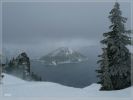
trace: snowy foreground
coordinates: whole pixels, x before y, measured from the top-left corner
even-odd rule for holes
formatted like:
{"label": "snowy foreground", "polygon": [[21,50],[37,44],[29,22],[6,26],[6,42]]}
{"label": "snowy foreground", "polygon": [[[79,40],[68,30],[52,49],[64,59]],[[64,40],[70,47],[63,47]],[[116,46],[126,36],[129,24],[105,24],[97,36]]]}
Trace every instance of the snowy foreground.
{"label": "snowy foreground", "polygon": [[[10,97],[34,97],[53,98],[76,98],[82,98],[84,100],[83,98],[96,98],[98,98],[94,100],[104,100],[101,98],[116,98],[118,99],[117,100],[121,98],[129,98],[126,100],[130,100],[133,87],[121,90],[113,91],[99,91],[100,85],[96,84],[93,84],[85,88],[80,89],[80,88],[67,87],[65,86],[54,83],[46,82],[30,82],[24,81],[13,76],[12,76],[5,74],[5,78],[3,79],[3,83],[0,87],[1,95],[3,98]],[[0,100],[4,100],[5,99],[0,99]],[[112,100],[116,100],[117,99],[112,99]],[[47,99],[42,99],[45,100]],[[73,100],[75,99],[71,99]],[[93,99],[90,99],[91,100]]]}

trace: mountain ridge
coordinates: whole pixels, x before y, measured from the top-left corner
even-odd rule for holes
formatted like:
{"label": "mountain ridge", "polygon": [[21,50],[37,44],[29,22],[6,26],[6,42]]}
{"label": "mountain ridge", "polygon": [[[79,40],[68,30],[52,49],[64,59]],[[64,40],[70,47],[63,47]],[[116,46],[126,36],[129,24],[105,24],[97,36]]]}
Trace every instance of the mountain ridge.
{"label": "mountain ridge", "polygon": [[68,63],[76,63],[84,61],[88,59],[87,57],[76,51],[66,47],[59,47],[61,48],[55,49],[55,50],[40,58],[41,61],[44,61],[44,63],[50,65],[54,65]]}

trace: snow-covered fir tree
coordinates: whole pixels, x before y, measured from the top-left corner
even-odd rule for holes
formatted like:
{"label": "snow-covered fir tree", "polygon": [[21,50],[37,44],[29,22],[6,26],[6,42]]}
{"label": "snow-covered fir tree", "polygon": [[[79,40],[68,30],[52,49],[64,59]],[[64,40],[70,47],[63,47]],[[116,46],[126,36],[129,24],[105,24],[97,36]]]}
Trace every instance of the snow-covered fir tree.
{"label": "snow-covered fir tree", "polygon": [[20,54],[15,58],[13,57],[8,64],[8,67],[6,68],[6,72],[11,74],[12,73],[14,75],[18,75],[19,73],[19,77],[20,77],[24,79],[29,79],[30,77],[30,59],[26,53],[24,52],[23,52]]}
{"label": "snow-covered fir tree", "polygon": [[0,82],[1,84],[2,76],[2,59],[1,58],[2,56],[0,54]]}
{"label": "snow-covered fir tree", "polygon": [[95,70],[99,73],[101,73],[97,76],[101,79],[100,80],[98,83],[102,84],[102,86],[105,86],[101,88],[101,90],[105,90],[103,89],[110,90],[112,88],[113,88],[112,82],[110,77],[109,68],[108,69],[109,65],[109,60],[107,54],[107,48],[102,48],[103,52],[103,54],[101,55],[99,55],[99,57],[103,58],[96,63],[100,63],[100,68],[102,69],[98,70]]}
{"label": "snow-covered fir tree", "polygon": [[97,69],[98,74],[99,74],[98,76],[100,80],[100,82],[99,82],[102,86],[101,90],[117,90],[125,88],[130,86],[131,84],[131,53],[130,53],[128,48],[126,46],[131,44],[131,39],[130,35],[131,31],[125,29],[124,22],[125,24],[127,20],[128,19],[124,17],[123,18],[122,13],[120,9],[120,6],[118,2],[116,2],[113,9],[112,9],[110,13],[109,18],[112,24],[111,23],[110,27],[109,27],[111,31],[103,34],[103,36],[106,38],[100,42],[105,45],[104,51],[103,49],[103,54],[100,56],[101,58],[100,62],[99,60],[100,66],[98,71]]}
{"label": "snow-covered fir tree", "polygon": [[3,79],[4,75],[2,75],[3,69],[3,65],[5,64],[2,64],[2,55],[0,55],[0,85],[2,82],[2,77]]}

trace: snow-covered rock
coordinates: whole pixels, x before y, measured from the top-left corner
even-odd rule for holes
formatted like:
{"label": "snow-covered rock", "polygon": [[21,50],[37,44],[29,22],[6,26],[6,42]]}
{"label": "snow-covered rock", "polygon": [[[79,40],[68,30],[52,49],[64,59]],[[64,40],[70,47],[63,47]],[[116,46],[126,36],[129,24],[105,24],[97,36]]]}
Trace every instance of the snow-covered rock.
{"label": "snow-covered rock", "polygon": [[65,47],[60,47],[62,48],[59,48],[55,50],[47,55],[40,58],[41,61],[42,59],[45,63],[46,64],[50,65],[54,65],[68,63],[77,63],[82,61],[86,61],[87,59],[87,57],[86,57],[80,53],[69,48]]}

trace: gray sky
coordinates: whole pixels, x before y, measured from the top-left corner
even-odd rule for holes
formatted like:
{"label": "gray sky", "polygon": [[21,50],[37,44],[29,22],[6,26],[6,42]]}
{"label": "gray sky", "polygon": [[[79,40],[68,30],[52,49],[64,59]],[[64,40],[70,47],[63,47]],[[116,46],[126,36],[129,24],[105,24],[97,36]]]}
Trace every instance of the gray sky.
{"label": "gray sky", "polygon": [[2,54],[2,3],[0,1],[0,54]]}
{"label": "gray sky", "polygon": [[[83,3],[79,2],[50,2],[52,3],[46,2],[5,2],[4,4],[3,2],[2,16],[3,24],[2,22],[3,30],[3,49],[12,52],[17,52],[21,50],[25,50],[26,51],[31,55],[33,54],[33,58],[36,54],[40,56],[45,54],[54,49],[64,46],[74,48],[81,48],[85,46],[99,45],[99,42],[102,38],[102,33],[103,33],[110,30],[108,28],[110,24],[108,17],[109,13],[112,8],[114,4],[115,3],[109,2],[87,2]],[[124,17],[127,17],[128,19],[126,26],[129,30],[130,26],[131,18],[130,7],[130,3],[122,2],[121,1],[120,5]]]}

